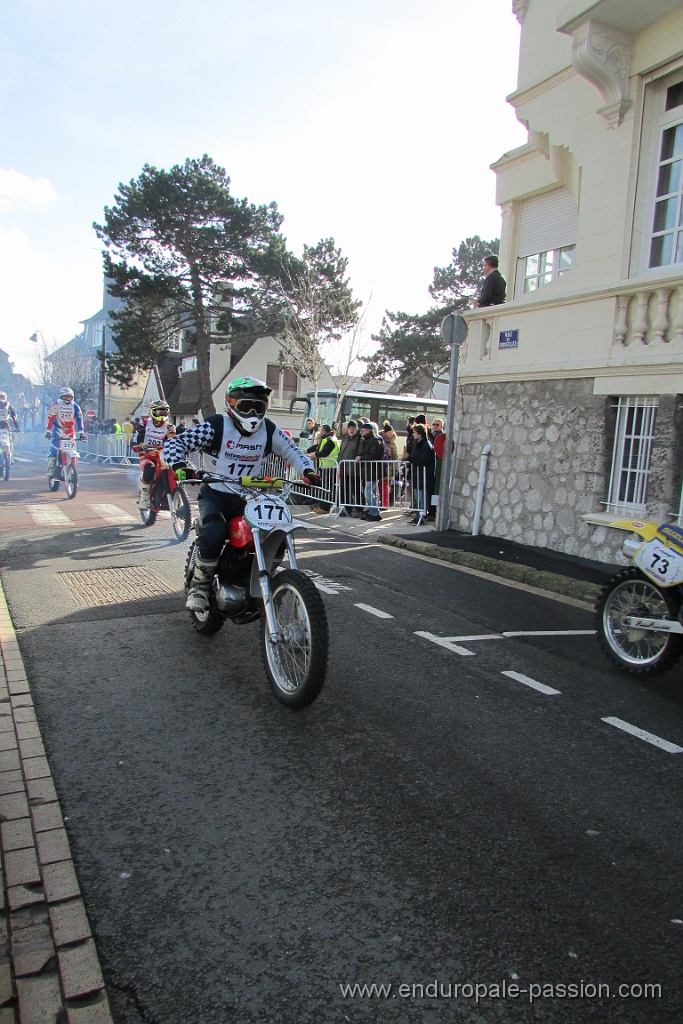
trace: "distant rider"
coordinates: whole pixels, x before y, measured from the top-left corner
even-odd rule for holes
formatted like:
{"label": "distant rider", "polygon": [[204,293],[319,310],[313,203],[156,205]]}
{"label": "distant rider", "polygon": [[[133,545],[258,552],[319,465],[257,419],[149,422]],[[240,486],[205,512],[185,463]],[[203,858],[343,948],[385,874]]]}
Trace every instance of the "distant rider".
{"label": "distant rider", "polygon": [[[242,476],[256,476],[261,472],[265,456],[272,451],[283,458],[312,485],[319,485],[320,480],[310,459],[274,422],[265,416],[271,390],[264,381],[246,376],[229,383],[225,395],[225,415],[217,412],[164,444],[164,459],[175,470],[184,468],[190,452],[199,450],[206,454],[205,465],[208,470],[238,480]],[[231,490],[230,483],[203,484],[199,492],[200,531],[197,542],[198,551],[186,607],[191,611],[202,612],[207,610],[210,585],[217,568],[224,541],[227,522],[244,511],[245,500]]]}
{"label": "distant rider", "polygon": [[7,395],[4,391],[0,391],[0,423],[3,423],[10,432],[9,437],[11,463],[13,460],[13,450],[12,431],[18,432],[20,428],[15,410],[9,401]]}
{"label": "distant rider", "polygon": [[74,391],[70,388],[64,387],[60,389],[58,399],[53,404],[49,412],[45,437],[52,442],[48,458],[48,476],[52,476],[56,465],[56,459],[59,449],[60,438],[75,439],[77,429],[81,440],[88,439],[84,433],[82,413],[79,405],[75,402]]}
{"label": "distant rider", "polygon": [[4,391],[0,391],[0,419],[5,420],[10,424],[11,429],[18,432],[20,430],[17,415],[12,405],[9,401],[7,395]]}
{"label": "distant rider", "polygon": [[175,426],[169,423],[170,409],[168,403],[163,400],[157,400],[150,403],[150,415],[143,423],[138,431],[133,450],[140,453],[141,473],[139,487],[138,507],[142,510],[148,510],[150,506],[150,493],[156,470],[156,460],[145,453],[145,449],[155,449],[161,454],[165,441],[175,436]]}

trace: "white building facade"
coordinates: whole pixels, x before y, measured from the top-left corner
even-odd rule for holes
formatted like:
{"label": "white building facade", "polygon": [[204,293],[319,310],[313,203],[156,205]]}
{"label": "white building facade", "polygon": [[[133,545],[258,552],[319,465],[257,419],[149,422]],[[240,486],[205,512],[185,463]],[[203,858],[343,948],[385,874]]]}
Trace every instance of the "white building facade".
{"label": "white building facade", "polygon": [[517,89],[508,99],[529,131],[529,142],[493,164],[502,214],[500,268],[508,284],[507,303],[466,313],[470,331],[461,355],[462,422],[450,520],[457,529],[471,529],[480,456],[486,443],[492,446],[482,514],[481,532],[586,557],[612,561],[621,539],[600,523],[625,514],[669,521],[681,517],[683,386],[683,5],[680,0],[514,0],[513,11],[522,25]]}

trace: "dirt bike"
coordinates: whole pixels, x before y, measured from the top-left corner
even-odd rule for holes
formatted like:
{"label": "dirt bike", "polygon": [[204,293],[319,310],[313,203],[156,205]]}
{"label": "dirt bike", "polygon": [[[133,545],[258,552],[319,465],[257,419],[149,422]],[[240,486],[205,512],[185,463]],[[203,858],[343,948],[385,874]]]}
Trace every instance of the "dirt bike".
{"label": "dirt bike", "polygon": [[[170,511],[171,521],[175,539],[180,542],[187,539],[192,523],[192,516],[188,497],[174,470],[162,463],[160,450],[142,445],[137,445],[132,449],[137,453],[154,462],[155,466],[154,478],[150,486],[149,509],[138,509],[144,526],[154,526],[160,511]],[[187,468],[187,479],[191,478],[193,471]]]}
{"label": "dirt bike", "polygon": [[[216,633],[228,619],[237,624],[245,624],[261,619],[261,653],[268,681],[277,699],[292,709],[302,708],[317,698],[324,684],[328,658],[329,634],[325,608],[319,592],[309,577],[298,569],[292,534],[297,530],[311,528],[307,523],[294,521],[286,499],[295,483],[276,479],[241,477],[238,482],[220,475],[206,474],[197,483],[228,482],[234,492],[246,500],[244,514],[228,520],[226,540],[211,587],[207,612],[189,612],[195,630],[206,637]],[[185,566],[185,589],[187,593],[192,581],[197,549],[196,539],[190,547]],[[286,556],[289,568],[281,566]]]}
{"label": "dirt bike", "polygon": [[0,425],[0,463],[2,479],[6,482],[10,476],[10,468],[13,461],[11,432],[7,423],[3,422]]}
{"label": "dirt bike", "polygon": [[74,498],[77,492],[78,484],[77,463],[79,456],[75,439],[62,437],[58,441],[58,448],[55,465],[48,473],[48,484],[50,492],[55,492],[59,489],[59,485],[62,480],[65,484],[66,495],[68,499]]}
{"label": "dirt bike", "polygon": [[683,602],[683,527],[670,524],[659,525],[651,522],[623,520],[610,524],[615,528],[628,530],[637,535],[624,541],[623,552],[634,564],[618,572],[602,590],[595,607],[596,627],[599,642],[607,656],[614,664],[632,674],[644,676],[659,674],[670,668],[679,658],[683,649],[683,625],[681,621]]}

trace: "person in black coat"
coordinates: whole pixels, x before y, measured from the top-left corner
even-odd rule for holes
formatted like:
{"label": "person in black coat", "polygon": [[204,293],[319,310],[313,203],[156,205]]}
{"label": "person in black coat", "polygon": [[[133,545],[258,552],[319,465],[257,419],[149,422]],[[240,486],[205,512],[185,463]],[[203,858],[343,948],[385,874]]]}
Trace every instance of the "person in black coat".
{"label": "person in black coat", "polygon": [[474,307],[486,307],[505,303],[506,295],[506,282],[498,270],[498,256],[490,255],[484,258],[484,268],[485,280],[478,299],[473,302]]}
{"label": "person in black coat", "polygon": [[414,507],[419,510],[411,522],[415,525],[421,525],[425,518],[433,522],[434,516],[431,512],[431,499],[434,488],[435,468],[435,457],[434,450],[427,436],[427,428],[424,424],[415,423],[412,430],[414,442],[409,457],[411,468]]}
{"label": "person in black coat", "polygon": [[384,459],[384,443],[378,436],[378,428],[376,423],[369,421],[360,424],[361,439],[357,461],[362,464],[361,471],[361,476],[363,484],[364,497],[367,507],[360,518],[371,521],[378,521],[382,518],[379,509],[378,482],[383,478],[382,463]]}
{"label": "person in black coat", "polygon": [[358,455],[361,438],[357,422],[352,419],[347,422],[347,432],[341,441],[338,458],[340,481],[340,500],[342,507],[342,514],[359,517],[361,513],[360,504],[359,472],[355,460]]}

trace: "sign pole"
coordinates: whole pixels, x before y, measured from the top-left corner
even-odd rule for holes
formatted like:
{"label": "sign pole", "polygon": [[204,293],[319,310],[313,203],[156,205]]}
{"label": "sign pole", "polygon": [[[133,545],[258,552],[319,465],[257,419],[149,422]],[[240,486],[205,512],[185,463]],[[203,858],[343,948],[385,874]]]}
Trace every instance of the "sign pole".
{"label": "sign pole", "polygon": [[436,529],[441,532],[447,529],[450,518],[450,510],[455,464],[454,457],[455,439],[454,435],[457,394],[457,379],[460,347],[465,341],[468,329],[466,321],[460,314],[450,313],[443,319],[441,326],[441,334],[443,339],[451,348],[448,407],[444,453],[437,513]]}

